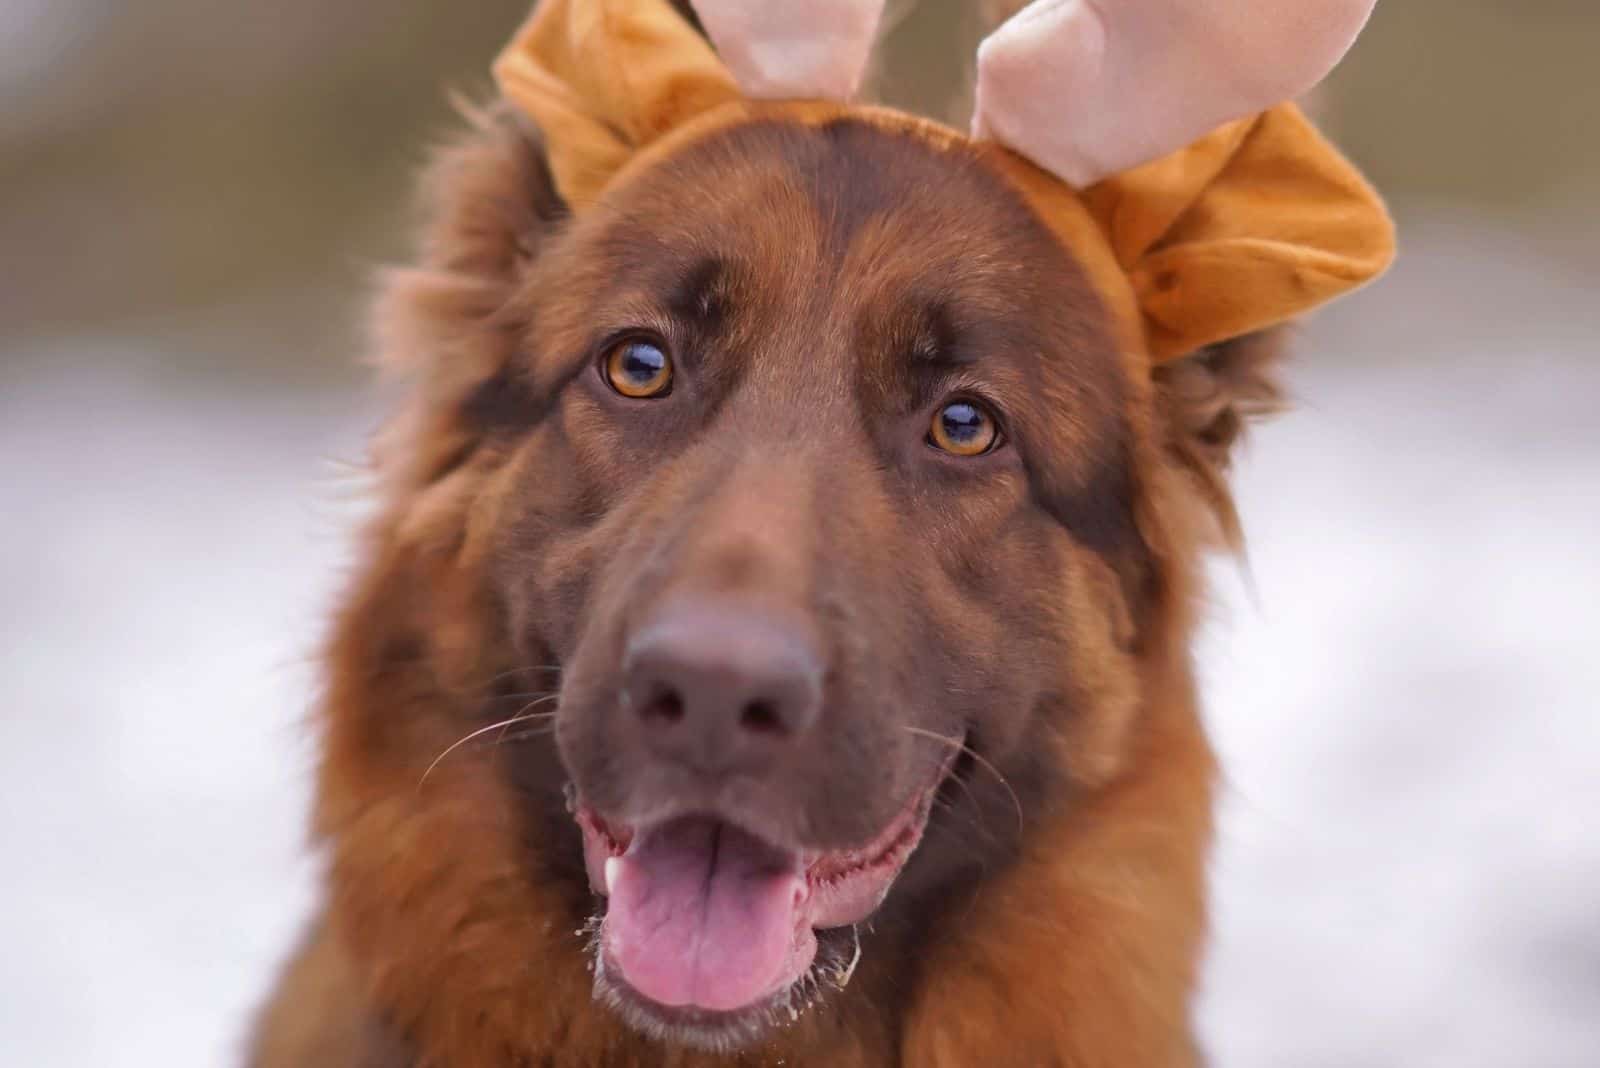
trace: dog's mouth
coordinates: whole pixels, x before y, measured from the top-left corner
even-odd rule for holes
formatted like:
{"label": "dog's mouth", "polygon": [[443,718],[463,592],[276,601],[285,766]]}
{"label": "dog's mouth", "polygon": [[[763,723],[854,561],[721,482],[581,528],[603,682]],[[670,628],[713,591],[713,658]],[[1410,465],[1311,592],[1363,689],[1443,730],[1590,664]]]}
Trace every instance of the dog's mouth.
{"label": "dog's mouth", "polygon": [[[876,838],[860,848],[826,851],[793,849],[773,843],[717,814],[690,814],[632,827],[608,821],[580,802],[574,812],[583,834],[586,863],[592,889],[609,899],[596,941],[598,987],[604,996],[641,1016],[652,1029],[702,1035],[747,1026],[745,1018],[792,1005],[793,992],[811,975],[818,953],[818,932],[860,924],[879,907],[923,835],[942,775],[908,801]],[[846,980],[853,958],[833,969],[835,982]]]}

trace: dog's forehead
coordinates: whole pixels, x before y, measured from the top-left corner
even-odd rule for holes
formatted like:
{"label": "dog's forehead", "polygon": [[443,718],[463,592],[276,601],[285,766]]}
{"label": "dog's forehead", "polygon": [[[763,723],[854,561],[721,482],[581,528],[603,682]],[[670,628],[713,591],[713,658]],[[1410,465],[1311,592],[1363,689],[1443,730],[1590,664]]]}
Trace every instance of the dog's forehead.
{"label": "dog's forehead", "polygon": [[1018,197],[970,153],[934,147],[910,135],[881,129],[864,120],[844,118],[818,125],[772,120],[752,121],[712,133],[635,174],[608,198],[613,232],[627,232],[644,223],[654,241],[680,248],[714,249],[769,270],[812,265],[821,256],[837,267],[866,266],[899,252],[903,264],[931,268],[987,261],[992,266],[1007,251],[1014,260],[1036,255],[1052,244],[1045,229]]}
{"label": "dog's forehead", "polygon": [[[732,309],[747,323],[799,318],[812,328],[850,328],[858,341],[899,340],[893,356],[932,345],[961,331],[992,337],[1007,333],[1024,348],[1083,350],[1113,346],[1080,344],[1085,319],[1101,324],[1107,317],[1084,272],[1017,193],[970,150],[938,145],[858,119],[843,118],[816,125],[761,119],[717,131],[638,171],[607,196],[593,229],[616,269],[611,284],[675,309]],[[887,352],[857,345],[857,352]]]}

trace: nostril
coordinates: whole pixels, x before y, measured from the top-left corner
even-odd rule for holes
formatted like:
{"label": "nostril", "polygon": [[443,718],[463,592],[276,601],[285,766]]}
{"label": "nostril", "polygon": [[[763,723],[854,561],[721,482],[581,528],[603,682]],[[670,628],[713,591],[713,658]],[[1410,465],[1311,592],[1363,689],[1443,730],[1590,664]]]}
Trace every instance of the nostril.
{"label": "nostril", "polygon": [[680,694],[675,689],[667,688],[660,691],[640,708],[639,715],[644,722],[662,725],[672,725],[682,720],[685,711],[684,702]]}
{"label": "nostril", "polygon": [[741,712],[740,722],[742,727],[754,733],[780,733],[785,729],[777,708],[773,702],[759,698],[745,704]]}
{"label": "nostril", "polygon": [[816,650],[816,640],[805,620],[713,602],[672,602],[628,638],[621,666],[621,714],[652,756],[705,773],[755,772],[801,749],[820,717],[826,672]]}

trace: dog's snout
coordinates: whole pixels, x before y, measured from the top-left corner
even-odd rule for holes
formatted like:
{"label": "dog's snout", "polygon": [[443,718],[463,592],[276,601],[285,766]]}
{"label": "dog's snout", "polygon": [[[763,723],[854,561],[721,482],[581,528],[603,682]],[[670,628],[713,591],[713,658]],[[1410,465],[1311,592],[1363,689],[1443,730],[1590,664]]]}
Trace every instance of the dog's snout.
{"label": "dog's snout", "polygon": [[646,623],[628,643],[624,671],[631,726],[640,732],[647,748],[661,757],[708,775],[760,771],[802,740],[814,727],[821,713],[823,666],[814,642],[803,625],[774,612],[726,604],[689,601],[667,606]]}

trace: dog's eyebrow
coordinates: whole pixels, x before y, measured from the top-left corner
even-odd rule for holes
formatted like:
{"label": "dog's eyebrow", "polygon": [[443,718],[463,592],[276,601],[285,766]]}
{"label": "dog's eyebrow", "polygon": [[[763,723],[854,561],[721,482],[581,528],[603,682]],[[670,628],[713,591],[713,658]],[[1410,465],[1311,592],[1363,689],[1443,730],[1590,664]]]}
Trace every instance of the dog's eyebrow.
{"label": "dog's eyebrow", "polygon": [[703,256],[693,262],[667,291],[665,301],[666,310],[676,318],[691,325],[707,329],[714,328],[724,316],[728,299],[727,266],[721,258],[714,256]]}
{"label": "dog's eyebrow", "polygon": [[980,359],[980,350],[960,327],[957,317],[947,299],[921,301],[910,308],[906,323],[910,340],[904,355],[914,367],[936,371],[943,371],[971,365]]}

